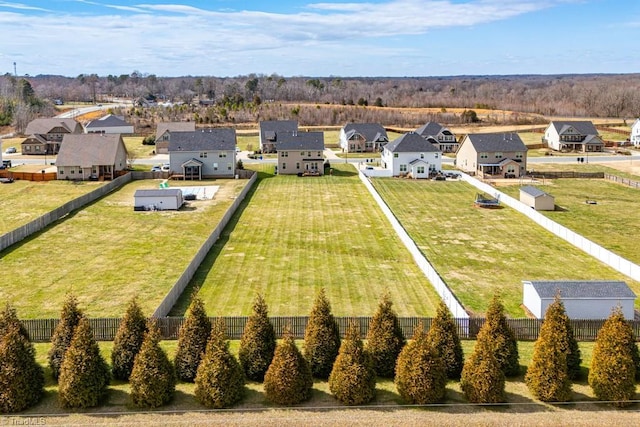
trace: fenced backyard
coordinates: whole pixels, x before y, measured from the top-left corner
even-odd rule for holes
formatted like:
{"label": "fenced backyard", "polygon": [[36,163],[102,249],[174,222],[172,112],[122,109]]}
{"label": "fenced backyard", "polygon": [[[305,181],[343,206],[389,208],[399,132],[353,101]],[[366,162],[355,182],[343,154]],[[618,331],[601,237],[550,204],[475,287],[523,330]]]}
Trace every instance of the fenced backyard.
{"label": "fenced backyard", "polygon": [[[523,318],[521,319],[506,319],[518,341],[533,341],[537,339],[543,322],[541,319]],[[32,342],[49,342],[59,319],[28,319],[21,321],[29,333]],[[279,338],[284,328],[288,326],[295,339],[303,339],[309,316],[283,316],[269,318]],[[95,338],[99,341],[112,341],[121,322],[121,318],[89,318]],[[605,320],[588,320],[570,320],[577,341],[595,341],[597,335]],[[465,319],[456,319],[458,336],[465,340],[475,340],[478,332],[485,322],[485,318],[469,318]],[[185,317],[161,317],[156,319],[164,340],[176,340],[181,326],[185,322]],[[223,317],[226,327],[226,335],[228,339],[235,340],[240,339],[248,320],[247,316]],[[397,319],[405,337],[410,338],[413,334],[414,328],[421,322],[427,331],[430,327],[433,318],[417,317],[401,317]],[[335,319],[343,337],[349,325],[353,322],[359,325],[361,337],[366,337],[371,317],[336,317]],[[640,320],[628,321],[633,329],[637,340],[640,340]],[[209,317],[212,322],[218,318]]]}

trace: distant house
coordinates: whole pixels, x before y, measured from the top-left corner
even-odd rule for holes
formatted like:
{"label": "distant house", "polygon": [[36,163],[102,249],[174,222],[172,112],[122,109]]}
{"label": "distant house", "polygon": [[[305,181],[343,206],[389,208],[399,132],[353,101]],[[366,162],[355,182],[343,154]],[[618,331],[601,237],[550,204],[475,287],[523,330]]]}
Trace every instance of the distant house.
{"label": "distant house", "polygon": [[236,129],[224,128],[218,129],[204,129],[187,132],[171,132],[168,149],[169,155],[170,170],[172,174],[180,175],[185,179],[195,179],[229,177],[233,177],[235,173],[236,155]]}
{"label": "distant house", "polygon": [[164,189],[137,189],[134,195],[134,210],[178,210],[184,203],[182,190],[175,188],[168,188]]}
{"label": "distant house", "polygon": [[322,175],[324,172],[324,132],[296,132],[294,133],[281,134],[279,139],[277,152],[278,154],[278,173],[282,175],[290,174],[309,175]]}
{"label": "distant house", "polygon": [[298,130],[298,122],[293,120],[276,120],[274,121],[261,121],[259,124],[259,137],[260,149],[262,153],[273,153],[277,152],[277,146],[284,136],[288,134],[295,134]]}
{"label": "distant house", "polygon": [[55,163],[57,170],[57,178],[61,180],[69,179],[74,180],[91,180],[114,179],[127,167],[127,151],[121,135],[88,134],[72,135],[65,135]]}
{"label": "distant house", "polygon": [[21,152],[25,155],[54,155],[58,153],[60,149],[60,145],[65,135],[83,133],[82,125],[73,119],[49,118],[40,118],[32,121],[28,124],[24,133],[28,137],[21,143]]}
{"label": "distant house", "polygon": [[455,135],[447,128],[435,122],[429,122],[414,131],[432,144],[436,145],[439,150],[444,153],[454,153],[458,149],[459,145]]}
{"label": "distant house", "polygon": [[85,126],[85,133],[121,134],[134,134],[134,126],[126,122],[123,117],[110,114],[99,119],[91,121]]}
{"label": "distant house", "polygon": [[456,154],[456,166],[466,172],[484,178],[515,178],[526,174],[527,158],[527,147],[516,133],[487,133],[485,134],[467,134],[462,140]]}
{"label": "distant house", "polygon": [[543,318],[549,305],[554,301],[556,295],[559,294],[565,308],[567,316],[572,319],[606,319],[616,307],[620,306],[625,318],[630,320],[634,319],[634,303],[636,296],[624,281],[523,281],[523,305],[537,318]]}
{"label": "distant house", "polygon": [[375,123],[349,123],[341,128],[339,138],[340,142],[340,146],[343,152],[380,152],[382,147],[389,142],[386,131],[382,125]]}
{"label": "distant house", "polygon": [[635,122],[632,126],[631,134],[630,139],[631,143],[636,147],[640,146],[640,118],[635,121]]}
{"label": "distant house", "polygon": [[597,152],[603,152],[604,144],[592,122],[588,121],[552,121],[545,131],[543,139],[551,149],[558,151]]}
{"label": "distant house", "polygon": [[437,147],[423,138],[415,132],[409,132],[390,142],[384,146],[381,156],[381,163],[383,168],[390,170],[392,176],[404,176],[409,175],[414,178],[429,178],[430,175],[441,171],[442,154]]}
{"label": "distant house", "polygon": [[155,138],[156,154],[168,154],[169,141],[171,132],[184,132],[195,131],[195,122],[162,122],[157,124],[157,129]]}
{"label": "distant house", "polygon": [[553,211],[555,208],[555,197],[543,191],[536,187],[530,186],[524,186],[520,188],[520,202],[538,211]]}

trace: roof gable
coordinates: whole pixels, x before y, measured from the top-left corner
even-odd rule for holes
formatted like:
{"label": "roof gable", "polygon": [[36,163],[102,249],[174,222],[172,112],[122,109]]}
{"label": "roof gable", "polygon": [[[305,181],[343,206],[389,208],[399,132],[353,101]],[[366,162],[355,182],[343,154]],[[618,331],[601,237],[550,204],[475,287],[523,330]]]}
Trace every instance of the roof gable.
{"label": "roof gable", "polygon": [[63,138],[56,161],[56,166],[73,166],[90,167],[96,165],[107,165],[114,164],[120,146],[126,154],[126,151],[122,138],[119,134],[67,134]]}
{"label": "roof gable", "polygon": [[434,122],[429,122],[415,130],[415,132],[424,138],[430,137],[434,137],[441,133],[445,128],[438,123]]}
{"label": "roof gable", "polygon": [[81,129],[79,129],[80,124],[75,119],[51,118],[39,118],[30,122],[25,130],[25,135],[40,134],[47,134],[56,128],[61,128],[61,131],[65,133],[81,133]]}
{"label": "roof gable", "polygon": [[235,129],[225,128],[219,129],[205,129],[189,132],[171,132],[171,137],[169,143],[168,152],[208,151],[230,151],[235,150],[236,142],[236,133]]}
{"label": "roof gable", "polygon": [[385,146],[385,150],[392,152],[410,152],[414,153],[433,152],[440,152],[440,150],[433,144],[429,142],[415,132],[409,132],[392,141]]}
{"label": "roof gable", "polygon": [[377,123],[348,123],[343,127],[345,135],[349,138],[355,134],[359,134],[363,136],[366,141],[388,141],[388,137],[386,131],[383,126]]}
{"label": "roof gable", "polygon": [[94,128],[116,127],[129,126],[131,125],[126,122],[123,118],[111,114],[90,122],[84,127],[89,129]]}
{"label": "roof gable", "polygon": [[171,132],[176,131],[195,131],[195,122],[162,122],[157,124],[156,139],[160,138],[167,131]]}
{"label": "roof gable", "polygon": [[552,121],[549,125],[554,127],[556,131],[559,135],[566,133],[571,129],[574,129],[578,133],[582,135],[599,135],[597,130],[591,121]]}
{"label": "roof gable", "polygon": [[484,133],[482,134],[467,134],[463,140],[463,144],[467,141],[472,145],[477,153],[482,152],[526,152],[528,149],[517,133]]}

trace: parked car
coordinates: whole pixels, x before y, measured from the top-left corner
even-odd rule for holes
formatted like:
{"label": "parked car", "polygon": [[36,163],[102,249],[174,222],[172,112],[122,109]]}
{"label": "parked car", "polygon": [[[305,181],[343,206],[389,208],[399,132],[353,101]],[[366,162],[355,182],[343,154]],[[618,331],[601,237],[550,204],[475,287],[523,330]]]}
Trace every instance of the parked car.
{"label": "parked car", "polygon": [[8,147],[5,151],[6,154],[12,154],[17,152],[16,148],[14,147]]}
{"label": "parked car", "polygon": [[161,169],[161,171],[165,172],[169,172],[170,170],[170,164],[166,163],[162,165],[160,169]]}
{"label": "parked car", "polygon": [[151,168],[151,172],[161,172],[162,170],[162,165],[156,165]]}

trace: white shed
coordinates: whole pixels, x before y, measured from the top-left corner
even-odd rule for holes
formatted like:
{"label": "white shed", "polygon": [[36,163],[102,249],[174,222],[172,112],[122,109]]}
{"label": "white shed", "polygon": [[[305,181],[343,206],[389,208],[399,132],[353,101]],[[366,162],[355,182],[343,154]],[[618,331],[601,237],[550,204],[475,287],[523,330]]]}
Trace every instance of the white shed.
{"label": "white shed", "polygon": [[544,318],[547,307],[554,301],[556,294],[559,294],[565,308],[567,316],[572,319],[607,319],[614,308],[620,306],[626,319],[634,320],[634,303],[636,296],[624,281],[523,281],[523,304],[536,318]]}
{"label": "white shed", "polygon": [[137,189],[134,195],[134,210],[142,211],[143,210],[177,210],[184,204],[182,190],[173,188],[167,188],[165,189]]}
{"label": "white shed", "polygon": [[520,188],[520,202],[538,211],[553,211],[555,208],[555,197],[543,191],[536,187],[530,186],[524,186]]}

